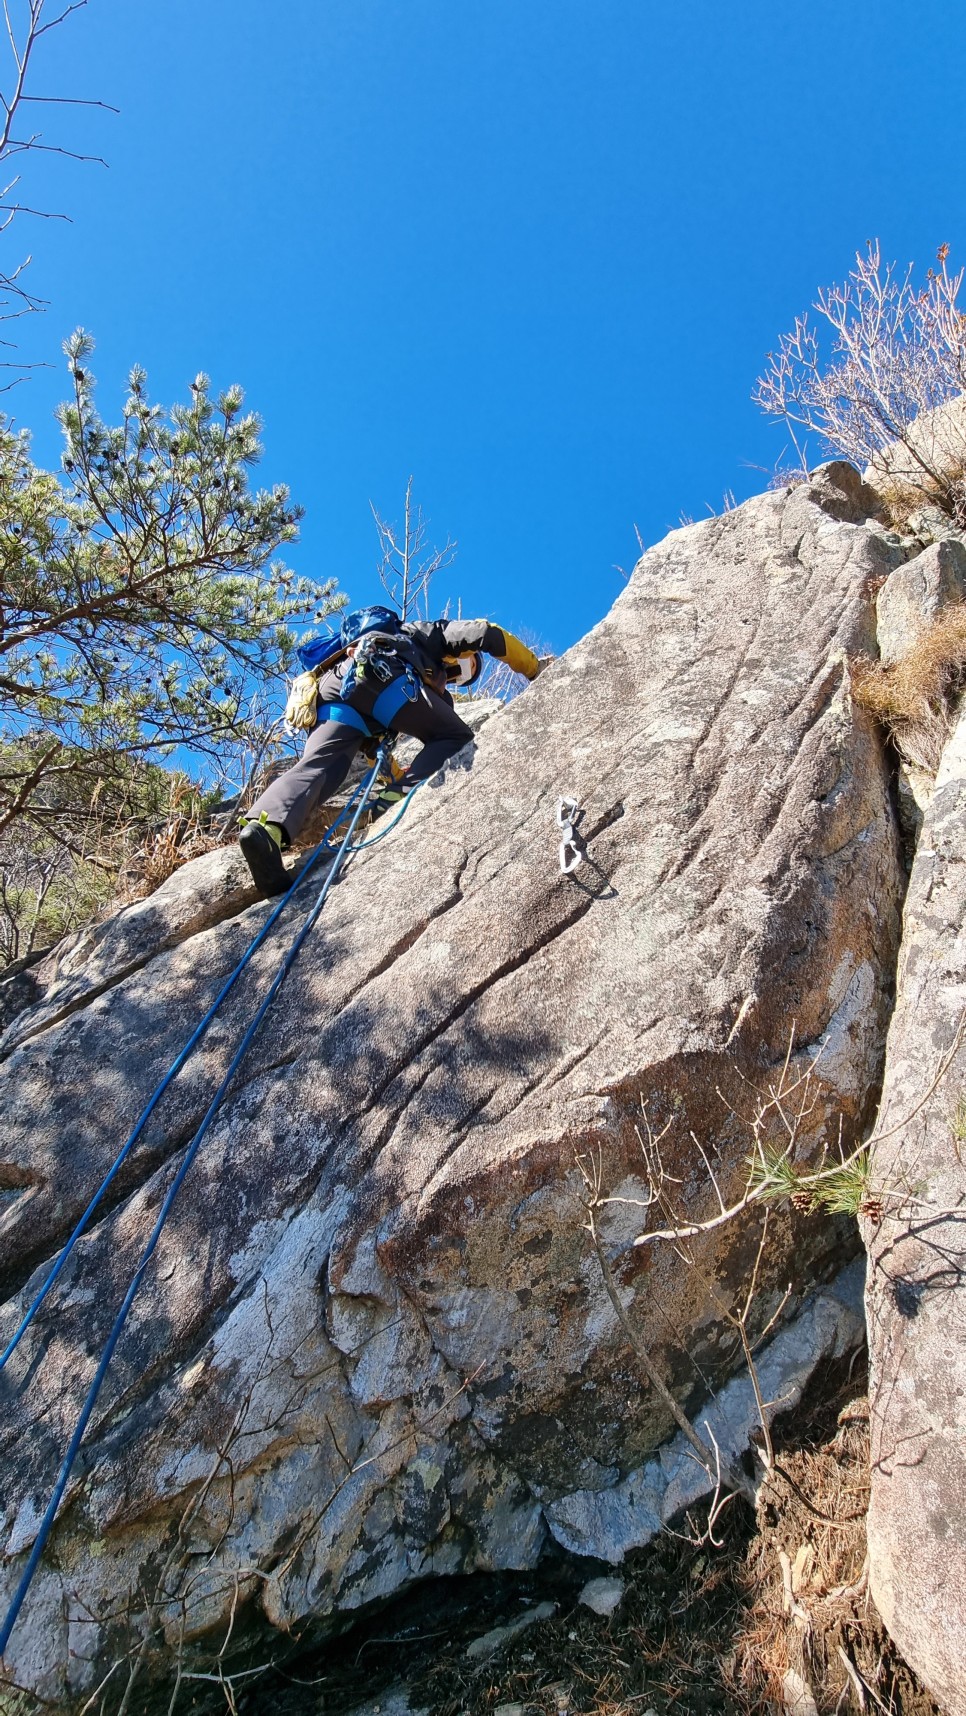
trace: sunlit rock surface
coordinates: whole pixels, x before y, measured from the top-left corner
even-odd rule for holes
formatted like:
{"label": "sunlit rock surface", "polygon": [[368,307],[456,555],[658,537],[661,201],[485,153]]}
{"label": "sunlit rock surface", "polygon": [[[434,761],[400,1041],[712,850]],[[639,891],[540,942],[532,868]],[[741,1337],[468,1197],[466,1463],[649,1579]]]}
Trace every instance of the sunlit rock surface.
{"label": "sunlit rock surface", "polygon": [[[713,1199],[693,1129],[730,1197],[741,1188],[754,1100],[781,1076],[811,1077],[800,1154],[855,1136],[877,1098],[903,885],[881,741],[850,695],[848,653],[873,647],[871,592],[896,558],[881,529],[866,524],[862,485],[838,466],[819,480],[679,531],[647,553],[608,617],[480,733],[476,747],[421,793],[391,837],[357,859],[338,885],[228,1097],[169,1221],[121,1341],[55,1531],[5,1659],[10,1679],[52,1702],[84,1702],[109,1668],[146,1645],[143,1674],[165,1676],[179,1651],[204,1659],[261,1628],[303,1638],[426,1575],[533,1565],[567,1496],[617,1490],[675,1428],[634,1365],[587,1243],[576,1154],[598,1156],[606,1190],[643,1197],[642,1106],[691,1213],[710,1214]],[[165,898],[101,934],[95,954],[12,1023],[0,1076],[3,1330],[9,1331],[157,1083],[267,915],[221,853],[196,861]],[[12,1592],[101,1346],[183,1149],[314,894],[307,881],[157,1112],[104,1210],[0,1382],[3,1594]],[[737,1366],[734,1332],[672,1250],[632,1246],[647,1212],[631,1201],[604,1212],[604,1242],[624,1301],[679,1401],[694,1413]],[[776,1216],[755,1315],[764,1324],[792,1282],[788,1318],[849,1256],[849,1224]],[[746,1289],[759,1229],[739,1224],[701,1240],[696,1255],[727,1305]],[[558,869],[557,802],[578,797],[585,860],[570,877]],[[192,929],[187,895],[211,890],[216,916]]]}
{"label": "sunlit rock surface", "polygon": [[966,717],[962,717],[944,755],[921,831],[906,902],[895,1016],[890,1030],[882,1109],[877,1123],[870,1194],[881,1202],[881,1219],[865,1223],[869,1253],[868,1318],[871,1366],[872,1491],[868,1525],[871,1591],[883,1619],[903,1654],[950,1716],[966,1716],[966,1210]]}

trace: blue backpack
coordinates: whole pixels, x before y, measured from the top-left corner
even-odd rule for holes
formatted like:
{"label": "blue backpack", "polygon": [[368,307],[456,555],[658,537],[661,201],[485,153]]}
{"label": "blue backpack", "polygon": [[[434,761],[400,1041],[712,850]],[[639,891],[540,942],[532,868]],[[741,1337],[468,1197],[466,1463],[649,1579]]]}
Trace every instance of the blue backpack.
{"label": "blue backpack", "polygon": [[352,611],[343,618],[340,630],[341,642],[347,647],[354,643],[365,634],[373,632],[392,635],[402,631],[402,625],[397,613],[383,606],[375,605],[359,610]]}
{"label": "blue backpack", "polygon": [[396,612],[375,604],[365,609],[352,611],[343,618],[339,633],[312,639],[298,648],[296,652],[305,672],[333,666],[345,653],[348,647],[364,635],[375,631],[384,634],[397,634],[403,629]]}
{"label": "blue backpack", "polygon": [[296,652],[304,670],[311,671],[331,666],[345,655],[347,645],[342,640],[339,634],[325,636],[319,636],[298,647]]}

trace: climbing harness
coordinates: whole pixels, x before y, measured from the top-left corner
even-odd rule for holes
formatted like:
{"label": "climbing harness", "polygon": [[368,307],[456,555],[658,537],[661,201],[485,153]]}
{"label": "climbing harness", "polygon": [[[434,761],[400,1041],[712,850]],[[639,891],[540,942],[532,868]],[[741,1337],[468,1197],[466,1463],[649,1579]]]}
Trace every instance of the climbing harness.
{"label": "climbing harness", "polygon": [[558,801],[556,817],[557,826],[561,831],[559,854],[560,872],[565,875],[572,874],[583,860],[584,855],[581,843],[575,829],[575,823],[579,816],[579,802],[575,797],[563,796]]}
{"label": "climbing harness", "polygon": [[149,1100],[129,1138],[90,1201],[0,1358],[0,1371],[5,1366],[59,1276],[90,1219],[136,1143],[159,1101],[200,1041],[241,974],[318,858],[331,848],[332,834],[351,812],[350,820],[312,909],[289,948],[266,995],[250,1023],[170,1185],[109,1334],[75,1426],[52,1493],[36,1535],[28,1561],[0,1628],[0,1657],[5,1650],[31,1582],[40,1561],[102,1385],[128,1315],[173,1204],[240,1065],[304,943],[314,927],[347,856],[383,840],[399,820],[417,788],[412,788],[385,829],[374,837],[353,845],[352,838],[387,761],[388,745],[381,744],[373,766],[292,885],[272,912],[196,1029]]}
{"label": "climbing harness", "polygon": [[333,721],[352,727],[368,738],[376,736],[373,730],[384,729],[394,719],[406,701],[415,703],[420,695],[421,688],[413,672],[407,669],[391,679],[376,698],[369,716],[365,717],[350,704],[341,700],[319,705],[318,721]]}

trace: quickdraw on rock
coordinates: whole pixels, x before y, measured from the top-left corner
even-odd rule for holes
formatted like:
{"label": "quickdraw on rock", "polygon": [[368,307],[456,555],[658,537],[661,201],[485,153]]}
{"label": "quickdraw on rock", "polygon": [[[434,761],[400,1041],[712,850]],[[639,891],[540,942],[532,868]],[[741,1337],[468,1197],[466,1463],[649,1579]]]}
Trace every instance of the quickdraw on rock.
{"label": "quickdraw on rock", "polygon": [[572,874],[583,860],[584,855],[581,843],[575,829],[575,824],[580,815],[579,802],[575,797],[563,796],[558,803],[556,818],[557,825],[561,831],[561,841],[559,851],[560,870],[563,875]]}

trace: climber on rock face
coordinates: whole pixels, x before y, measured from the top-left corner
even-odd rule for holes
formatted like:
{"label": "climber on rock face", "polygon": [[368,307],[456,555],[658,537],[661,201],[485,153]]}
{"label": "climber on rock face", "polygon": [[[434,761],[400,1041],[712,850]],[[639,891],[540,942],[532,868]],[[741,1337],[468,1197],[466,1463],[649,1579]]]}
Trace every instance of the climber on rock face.
{"label": "climber on rock face", "polygon": [[375,817],[403,798],[409,789],[435,772],[474,736],[456,711],[447,686],[472,683],[481,670],[480,652],[495,658],[530,680],[547,664],[510,633],[484,620],[401,622],[391,610],[378,605],[349,613],[343,620],[335,653],[328,651],[322,667],[302,674],[294,683],[286,709],[286,720],[310,732],[300,761],[266,787],[247,814],[238,840],[258,890],[268,896],[284,893],[290,883],[281,852],[294,841],[310,812],[340,787],[358,750],[372,737],[387,731],[416,737],[424,746],[404,774],[380,792],[371,805]]}

